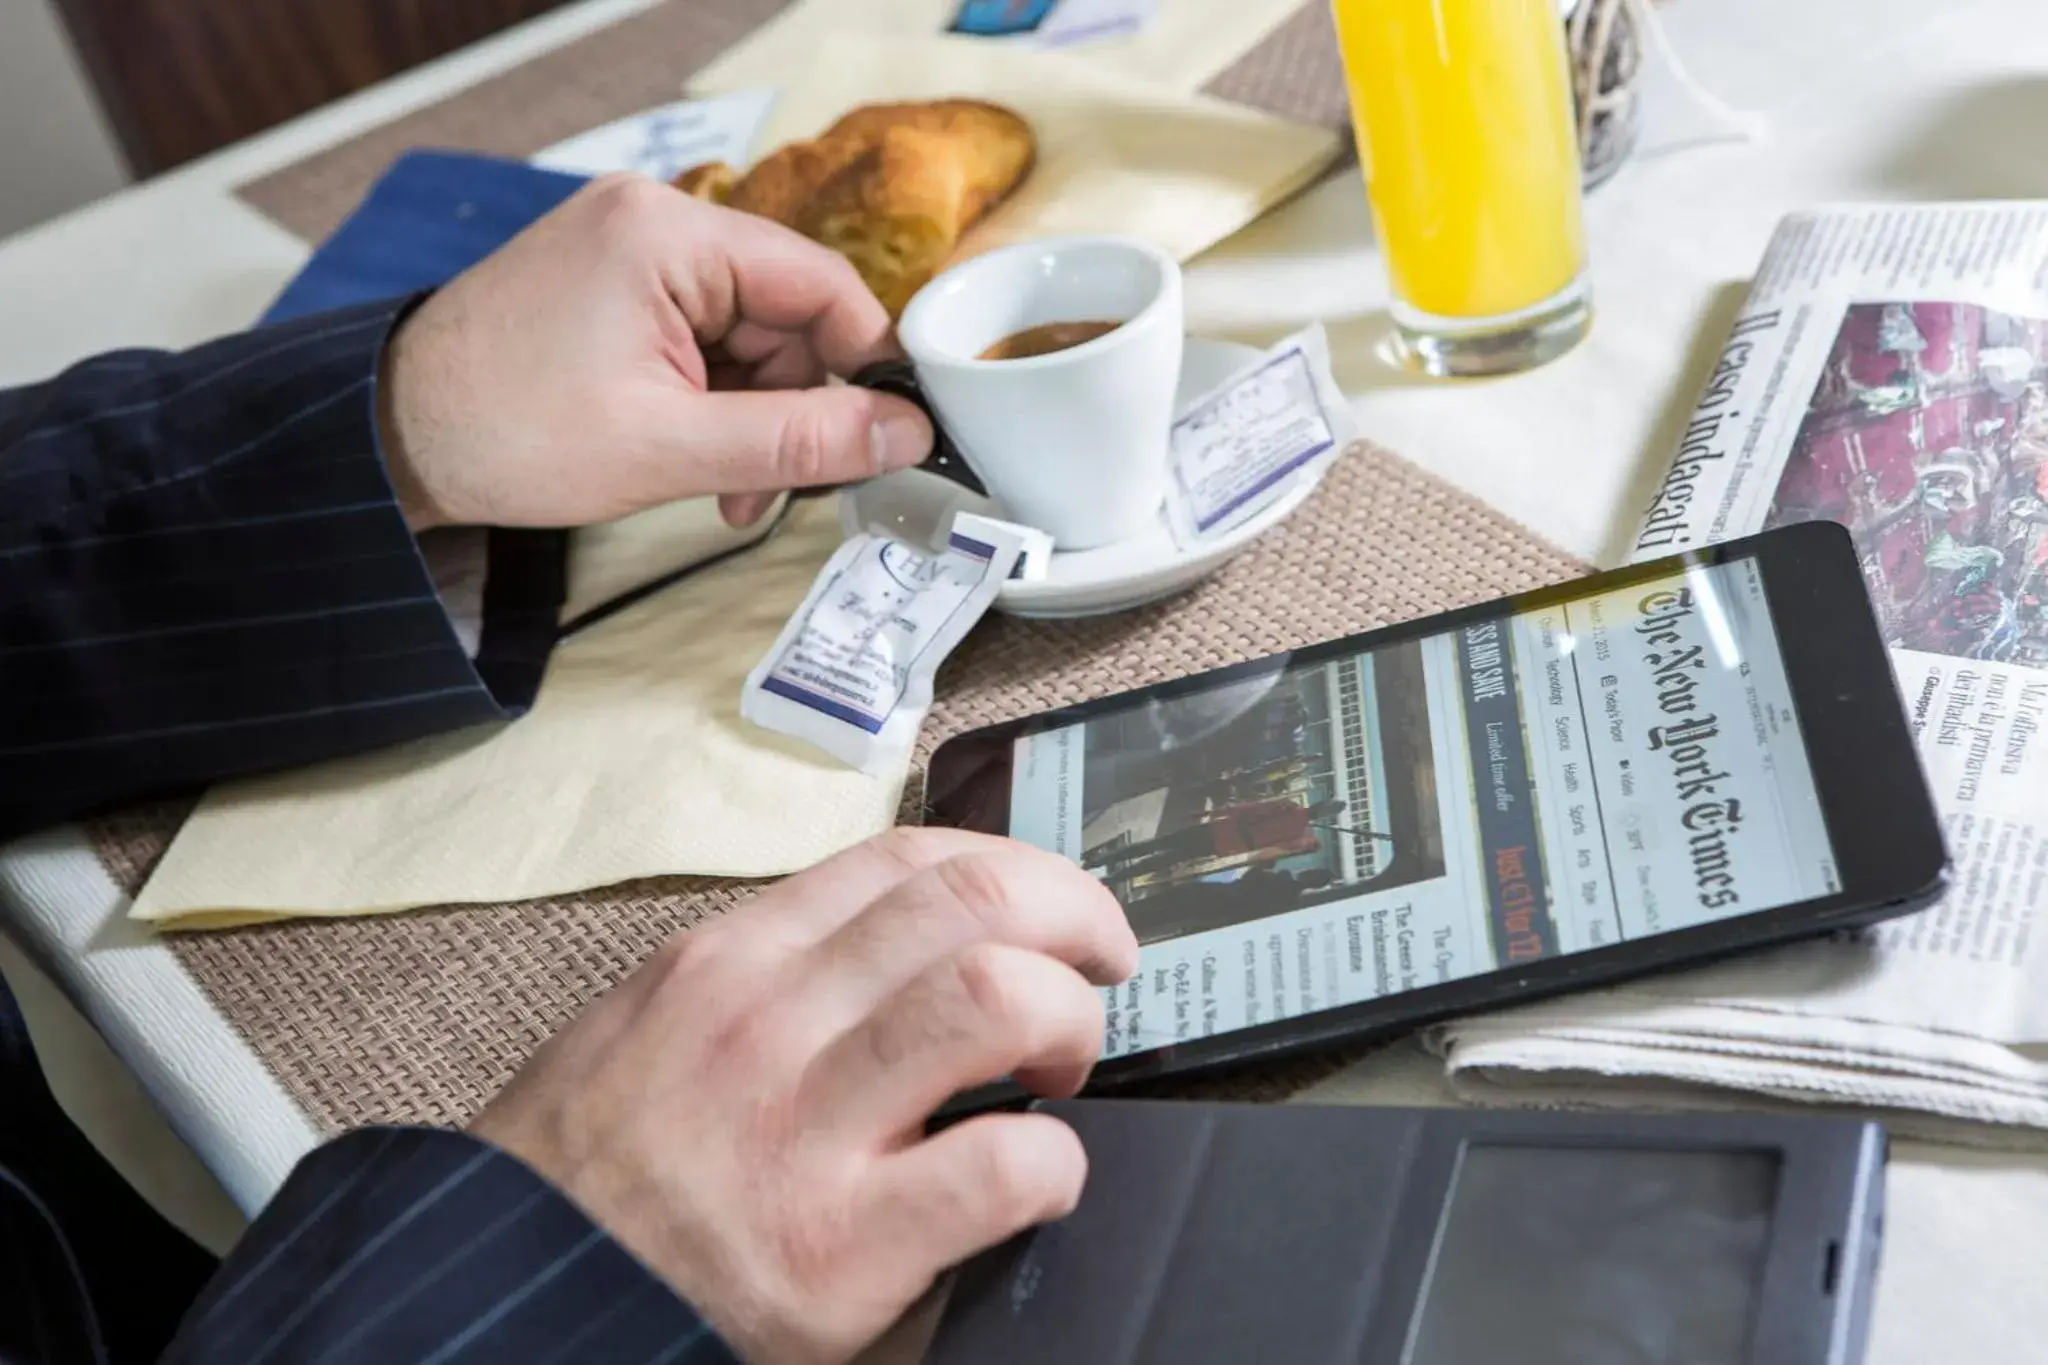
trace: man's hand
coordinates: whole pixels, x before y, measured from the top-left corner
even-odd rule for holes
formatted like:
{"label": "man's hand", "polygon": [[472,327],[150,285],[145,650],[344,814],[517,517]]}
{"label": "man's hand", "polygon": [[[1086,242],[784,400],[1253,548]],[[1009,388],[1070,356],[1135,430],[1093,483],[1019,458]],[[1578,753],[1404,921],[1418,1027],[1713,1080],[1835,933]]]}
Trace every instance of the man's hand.
{"label": "man's hand", "polygon": [[895,354],[887,315],[843,257],[767,220],[712,205],[640,176],[599,179],[423,304],[400,328],[387,353],[380,426],[400,501],[416,531],[446,524],[566,527],[607,520],[678,498],[717,493],[728,521],[750,523],[785,489],[855,480],[917,463],[929,453],[933,435],[923,414],[902,399],[824,381]]}
{"label": "man's hand", "polygon": [[1095,986],[1118,983],[1136,969],[1138,946],[1118,903],[1096,880],[1060,857],[1005,840],[941,829],[898,829],[779,884],[718,923],[681,935],[544,1049],[473,1126],[552,1180],[684,1295],[748,1361],[843,1361],[871,1341],[952,1265],[1032,1224],[1063,1216],[1076,1204],[1086,1168],[1075,1134],[1050,1115],[1005,1113],[977,1117],[927,1138],[925,1120],[952,1094],[1011,1075],[1041,1095],[1073,1094],[1099,1054],[1104,1019]]}

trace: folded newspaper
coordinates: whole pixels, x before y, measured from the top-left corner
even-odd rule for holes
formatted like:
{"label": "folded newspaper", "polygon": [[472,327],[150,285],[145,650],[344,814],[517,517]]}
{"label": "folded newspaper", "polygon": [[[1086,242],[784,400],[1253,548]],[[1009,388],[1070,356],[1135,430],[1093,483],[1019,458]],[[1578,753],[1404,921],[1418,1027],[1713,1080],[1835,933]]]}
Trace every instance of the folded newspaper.
{"label": "folded newspaper", "polygon": [[1801,213],[1781,223],[1634,545],[1645,559],[1799,520],[1834,519],[1853,530],[1955,858],[1955,890],[1934,909],[1872,931],[1443,1027],[1431,1035],[1461,1093],[1490,1102],[1693,1105],[1824,1102],[1878,1111],[1898,1132],[1989,1145],[2048,1146],[2048,938],[2034,933],[2033,913],[2048,902],[2048,756],[2039,737],[2048,707],[2048,202],[1847,207]]}

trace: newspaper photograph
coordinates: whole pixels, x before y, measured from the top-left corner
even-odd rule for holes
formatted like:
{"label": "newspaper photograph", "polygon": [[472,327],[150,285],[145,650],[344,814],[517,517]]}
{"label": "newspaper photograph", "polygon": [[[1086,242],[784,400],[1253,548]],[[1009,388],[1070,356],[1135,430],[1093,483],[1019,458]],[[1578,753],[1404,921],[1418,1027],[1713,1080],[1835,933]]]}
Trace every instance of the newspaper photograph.
{"label": "newspaper photograph", "polygon": [[1422,651],[1412,644],[1261,679],[1257,704],[1219,717],[1215,698],[1196,694],[1086,726],[1081,861],[1120,895],[1142,944],[1240,922],[1261,913],[1323,903],[1440,877],[1444,870]]}
{"label": "newspaper photograph", "polygon": [[1284,661],[1222,685],[1136,703],[1017,741],[1012,770],[1010,833],[1074,859],[1118,895],[1142,944],[1140,972],[1104,995],[1107,1057],[1296,1016],[1825,894],[1839,883],[1756,563],[1737,561],[1463,625],[1451,632],[1303,662]]}
{"label": "newspaper photograph", "polygon": [[1967,304],[1852,304],[1846,311],[1785,461],[1763,525],[1829,519],[1850,527],[1864,553],[1868,585],[1888,640],[1899,647],[1959,658],[2048,667],[2048,605],[2044,605],[2043,563],[2048,560],[2048,385],[2038,375],[2048,323]]}

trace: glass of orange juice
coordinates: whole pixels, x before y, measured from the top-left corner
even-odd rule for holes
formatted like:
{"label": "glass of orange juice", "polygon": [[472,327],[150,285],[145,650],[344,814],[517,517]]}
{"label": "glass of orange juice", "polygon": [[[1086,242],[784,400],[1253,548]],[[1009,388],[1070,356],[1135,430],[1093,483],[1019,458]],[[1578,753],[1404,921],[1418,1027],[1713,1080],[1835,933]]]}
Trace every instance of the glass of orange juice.
{"label": "glass of orange juice", "polygon": [[1359,150],[1378,239],[1389,271],[1393,315],[1409,362],[1434,375],[1500,374],[1541,364],[1574,345],[1590,325],[1575,118],[1559,0],[1332,0]]}

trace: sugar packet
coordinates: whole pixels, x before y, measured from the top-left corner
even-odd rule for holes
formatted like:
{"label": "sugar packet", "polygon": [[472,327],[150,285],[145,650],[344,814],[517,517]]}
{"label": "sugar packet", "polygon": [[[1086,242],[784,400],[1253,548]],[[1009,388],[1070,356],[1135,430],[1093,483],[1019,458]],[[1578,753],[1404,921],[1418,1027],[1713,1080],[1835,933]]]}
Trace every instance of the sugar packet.
{"label": "sugar packet", "polygon": [[1167,512],[1176,543],[1193,550],[1238,528],[1287,494],[1317,463],[1332,460],[1357,437],[1357,426],[1349,405],[1331,374],[1327,336],[1317,323],[1280,341],[1231,377],[1185,407],[1171,425]]}
{"label": "sugar packet", "polygon": [[932,698],[933,677],[939,665],[986,611],[1024,554],[1028,534],[1003,522],[964,514],[955,518],[944,549],[935,551],[872,532],[857,532],[841,545],[819,574],[805,600],[746,681],[739,711],[754,724],[804,741],[863,771],[878,776],[901,776]]}
{"label": "sugar packet", "polygon": [[1054,547],[1051,537],[1043,531],[987,516],[962,511],[955,514],[952,526],[952,536],[963,536],[978,542],[993,544],[1002,536],[1014,536],[1020,545],[1017,558],[1007,577],[1014,582],[1041,582],[1048,574]]}

